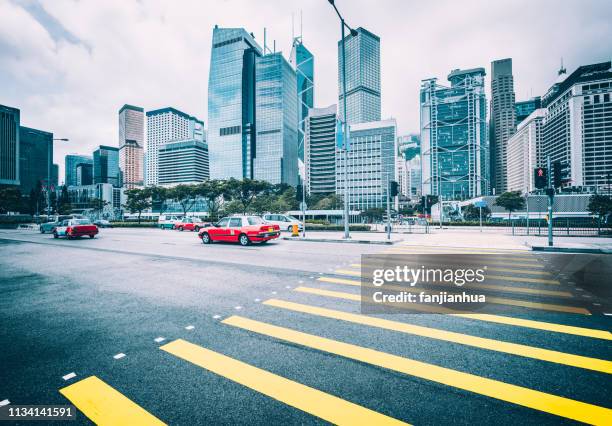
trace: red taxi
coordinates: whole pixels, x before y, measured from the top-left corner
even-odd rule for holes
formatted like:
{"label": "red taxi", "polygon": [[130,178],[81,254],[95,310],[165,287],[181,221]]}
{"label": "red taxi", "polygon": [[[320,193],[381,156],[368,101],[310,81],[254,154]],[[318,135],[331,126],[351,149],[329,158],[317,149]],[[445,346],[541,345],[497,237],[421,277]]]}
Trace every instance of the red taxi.
{"label": "red taxi", "polygon": [[204,244],[208,244],[214,241],[233,242],[237,242],[244,246],[246,246],[254,242],[265,243],[270,240],[278,238],[280,234],[280,229],[278,225],[267,224],[263,219],[257,216],[233,216],[224,218],[209,227],[200,230],[198,235]]}
{"label": "red taxi", "polygon": [[88,219],[68,219],[70,220],[65,220],[58,224],[52,231],[54,238],[65,237],[68,239],[72,239],[87,235],[91,238],[94,238],[97,233],[98,235],[98,227],[90,222]]}
{"label": "red taxi", "polygon": [[185,217],[175,222],[173,228],[182,231],[194,231],[198,232],[202,228],[210,226],[210,223],[204,222],[199,218],[195,217]]}

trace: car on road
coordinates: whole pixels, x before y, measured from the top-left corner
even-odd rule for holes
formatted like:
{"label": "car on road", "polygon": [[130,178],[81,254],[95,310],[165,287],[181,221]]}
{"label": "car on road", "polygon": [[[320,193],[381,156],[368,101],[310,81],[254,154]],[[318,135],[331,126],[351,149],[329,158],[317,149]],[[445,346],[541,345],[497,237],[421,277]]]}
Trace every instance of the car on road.
{"label": "car on road", "polygon": [[88,235],[90,238],[94,238],[97,233],[98,235],[98,227],[92,223],[87,219],[71,219],[63,221],[53,229],[53,238],[65,237],[68,239],[72,239]]}
{"label": "car on road", "polygon": [[174,229],[174,224],[180,220],[180,217],[179,217],[175,215],[160,215],[158,219],[158,227],[161,229]]}
{"label": "car on road", "polygon": [[43,223],[39,225],[39,229],[40,233],[44,234],[46,233],[50,233],[54,230],[53,229],[60,225],[61,221],[57,220],[55,221],[54,221]]}
{"label": "car on road", "polygon": [[98,228],[112,228],[112,225],[110,221],[104,219],[100,219],[93,222]]}
{"label": "car on road", "polygon": [[280,229],[279,225],[266,223],[261,217],[257,216],[246,215],[244,216],[233,216],[224,218],[209,227],[200,230],[198,235],[204,244],[209,244],[216,241],[240,243],[243,247],[253,243],[265,243],[280,236]]}
{"label": "car on road", "polygon": [[202,221],[201,218],[195,217],[186,217],[174,223],[174,229],[181,231],[193,231],[198,232],[202,228],[211,226],[211,223]]}
{"label": "car on road", "polygon": [[262,217],[266,223],[278,225],[281,230],[286,230],[292,233],[293,225],[298,225],[298,229],[302,230],[303,226],[301,222],[296,218],[288,215],[280,214],[264,214]]}

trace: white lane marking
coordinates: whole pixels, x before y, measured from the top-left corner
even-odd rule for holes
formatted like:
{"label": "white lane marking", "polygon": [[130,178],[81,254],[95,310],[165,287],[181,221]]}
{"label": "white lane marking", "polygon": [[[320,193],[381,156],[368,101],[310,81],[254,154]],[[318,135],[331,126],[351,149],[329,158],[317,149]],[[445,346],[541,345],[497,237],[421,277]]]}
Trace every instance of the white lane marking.
{"label": "white lane marking", "polygon": [[0,407],[5,406],[10,404],[10,401],[7,399],[3,399],[5,400],[0,401]]}
{"label": "white lane marking", "polygon": [[301,280],[297,283],[302,284],[305,282],[302,280]]}
{"label": "white lane marking", "polygon": [[284,287],[287,289],[291,289],[291,286],[288,285]]}
{"label": "white lane marking", "polygon": [[193,325],[189,325],[184,328],[187,330],[193,330],[195,327]]}
{"label": "white lane marking", "polygon": [[215,315],[214,314],[213,319],[218,319],[222,317],[219,315]]}
{"label": "white lane marking", "polygon": [[242,306],[235,306],[235,308],[233,309],[240,310],[242,309]]}
{"label": "white lane marking", "polygon": [[323,275],[323,272],[320,272],[317,274],[322,275]]}
{"label": "white lane marking", "polygon": [[162,342],[166,339],[165,338],[160,336],[160,337],[155,338],[154,341],[158,343]]}
{"label": "white lane marking", "polygon": [[585,291],[581,288],[576,288],[577,291]]}
{"label": "white lane marking", "polygon": [[583,294],[583,297],[587,298],[591,298],[591,296],[586,294]]}
{"label": "white lane marking", "polygon": [[273,295],[277,294],[277,291],[272,291],[272,294],[275,294]]}
{"label": "white lane marking", "polygon": [[258,298],[257,298],[253,300],[256,302],[260,302],[262,300]]}
{"label": "white lane marking", "polygon": [[612,316],[612,313],[604,313],[604,315],[608,316]]}
{"label": "white lane marking", "polygon": [[117,360],[122,358],[126,356],[124,353],[119,353],[113,356],[113,358]]}
{"label": "white lane marking", "polygon": [[314,279],[314,276],[311,276],[308,278],[313,279]]}
{"label": "white lane marking", "polygon": [[601,304],[599,303],[593,303],[594,306],[601,306]]}
{"label": "white lane marking", "polygon": [[72,372],[70,373],[63,376],[62,375],[62,379],[66,381],[71,379],[77,376],[76,375],[74,372]]}

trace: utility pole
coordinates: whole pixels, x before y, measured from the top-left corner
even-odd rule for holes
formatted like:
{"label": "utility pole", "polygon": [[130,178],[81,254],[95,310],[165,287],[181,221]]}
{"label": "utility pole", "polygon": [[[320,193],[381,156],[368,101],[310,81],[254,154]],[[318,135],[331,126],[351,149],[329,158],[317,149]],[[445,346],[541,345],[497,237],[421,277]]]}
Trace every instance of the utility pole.
{"label": "utility pole", "polygon": [[547,177],[548,181],[547,189],[548,199],[548,246],[551,247],[553,246],[553,229],[552,225],[553,217],[553,205],[554,189],[552,185],[552,178],[551,159],[549,154],[547,157],[547,163],[548,173]]}
{"label": "utility pole", "polygon": [[391,228],[390,207],[390,201],[391,197],[390,184],[389,174],[387,172],[387,239],[390,240]]}

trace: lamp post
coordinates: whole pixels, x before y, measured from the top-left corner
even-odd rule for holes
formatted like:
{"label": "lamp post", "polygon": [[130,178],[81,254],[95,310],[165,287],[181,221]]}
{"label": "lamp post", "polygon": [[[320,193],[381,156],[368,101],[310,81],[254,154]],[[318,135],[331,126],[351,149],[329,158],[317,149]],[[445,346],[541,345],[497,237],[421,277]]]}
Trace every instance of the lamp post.
{"label": "lamp post", "polygon": [[342,68],[342,85],[344,120],[344,147],[343,151],[344,161],[345,192],[344,197],[344,239],[350,239],[349,226],[349,214],[350,216],[349,205],[348,162],[348,134],[347,111],[346,88],[346,71],[345,48],[345,26],[349,31],[350,35],[354,37],[358,35],[357,31],[353,29],[347,24],[337,8],[334,0],[327,0],[332,6],[340,19],[341,31]]}
{"label": "lamp post", "polygon": [[66,142],[70,140],[67,138],[53,138],[51,143],[48,146],[48,165],[47,188],[47,220],[51,212],[50,194],[51,192],[51,172],[53,165],[52,150],[54,141],[64,141]]}

